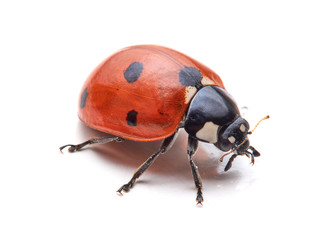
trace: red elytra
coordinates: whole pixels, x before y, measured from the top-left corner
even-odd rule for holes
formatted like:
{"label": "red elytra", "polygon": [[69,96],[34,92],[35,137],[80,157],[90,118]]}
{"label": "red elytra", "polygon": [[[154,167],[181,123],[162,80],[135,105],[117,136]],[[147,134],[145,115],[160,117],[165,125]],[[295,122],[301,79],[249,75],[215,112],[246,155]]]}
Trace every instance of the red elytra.
{"label": "red elytra", "polygon": [[123,49],[109,57],[98,66],[87,79],[81,91],[79,107],[79,118],[87,125],[92,128],[124,138],[139,141],[152,141],[166,138],[175,132],[185,114],[187,108],[192,97],[196,92],[181,83],[181,70],[185,67],[194,68],[200,71],[203,81],[203,85],[214,85],[225,88],[219,76],[212,70],[195,60],[177,51],[165,47],[150,45],[139,45]]}

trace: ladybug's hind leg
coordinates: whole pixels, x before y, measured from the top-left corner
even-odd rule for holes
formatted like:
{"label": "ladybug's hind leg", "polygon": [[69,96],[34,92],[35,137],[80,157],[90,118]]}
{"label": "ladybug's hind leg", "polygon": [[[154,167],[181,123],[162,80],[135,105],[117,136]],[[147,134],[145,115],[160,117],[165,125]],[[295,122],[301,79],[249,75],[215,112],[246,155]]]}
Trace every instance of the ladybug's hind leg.
{"label": "ladybug's hind leg", "polygon": [[76,145],[68,144],[63,146],[59,148],[62,153],[62,151],[64,148],[69,147],[68,150],[69,152],[73,152],[78,151],[87,145],[95,144],[100,143],[107,143],[112,141],[116,141],[119,142],[123,141],[123,138],[119,137],[104,137],[100,138],[92,138],[82,143]]}
{"label": "ladybug's hind leg", "polygon": [[177,129],[174,134],[173,134],[164,140],[159,150],[149,157],[135,172],[129,182],[120,187],[117,191],[120,194],[122,194],[122,191],[128,192],[133,186],[135,182],[145,171],[157,158],[160,154],[164,154],[165,153],[170,149],[174,142],[178,134],[178,129]]}

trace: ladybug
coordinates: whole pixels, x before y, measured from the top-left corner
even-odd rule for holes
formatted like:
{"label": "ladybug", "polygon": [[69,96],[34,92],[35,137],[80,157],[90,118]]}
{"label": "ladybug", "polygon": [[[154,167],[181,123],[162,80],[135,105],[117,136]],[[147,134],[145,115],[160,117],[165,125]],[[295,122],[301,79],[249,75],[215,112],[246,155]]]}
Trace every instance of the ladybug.
{"label": "ladybug", "polygon": [[249,144],[248,135],[252,133],[249,129],[249,124],[241,115],[239,109],[230,94],[226,91],[223,83],[219,76],[213,71],[199,62],[177,51],[164,47],[152,45],[139,45],[125,48],[112,55],[100,64],[92,73],[85,82],[80,94],[78,115],[81,121],[91,128],[114,135],[114,137],[93,138],[78,145],[69,144],[60,147],[61,152],[66,146],[70,152],[77,151],[89,144],[104,143],[112,141],[122,141],[126,139],[137,141],[153,141],[163,139],[161,147],[140,166],[129,181],[118,189],[118,194],[129,191],[140,176],[155,160],[159,155],[167,152],[173,144],[177,136],[179,129],[184,128],[188,135],[188,142],[187,153],[197,191],[196,202],[201,205],[203,201],[202,182],[198,169],[192,158],[198,147],[198,142],[200,141],[212,144],[228,154],[232,153],[224,171],[227,171],[231,168],[233,160],[239,155],[245,155],[251,158],[251,164],[255,163],[253,159],[261,154]]}

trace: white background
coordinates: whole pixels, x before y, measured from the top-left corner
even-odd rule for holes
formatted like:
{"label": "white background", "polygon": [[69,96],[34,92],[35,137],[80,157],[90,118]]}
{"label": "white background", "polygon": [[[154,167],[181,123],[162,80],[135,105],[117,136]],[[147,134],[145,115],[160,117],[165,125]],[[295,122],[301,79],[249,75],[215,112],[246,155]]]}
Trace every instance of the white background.
{"label": "white background", "polygon": [[[0,239],[185,239],[291,239],[319,239],[319,193],[320,169],[318,149],[319,140],[320,16],[317,1],[125,1],[1,1],[0,6],[0,76],[1,82],[0,105],[0,132],[1,136],[0,171]],[[270,120],[263,122],[251,137],[251,142],[262,154],[252,168],[247,157],[238,157],[229,173],[222,172],[226,163],[217,162],[222,153],[207,144],[202,144],[195,158],[203,179],[205,200],[202,209],[195,206],[196,193],[186,154],[186,135],[182,131],[172,150],[160,158],[141,178],[130,192],[121,197],[115,191],[129,179],[136,168],[150,155],[158,149],[160,142],[146,143],[124,142],[92,147],[74,154],[61,154],[57,148],[63,144],[80,142],[100,134],[83,126],[77,118],[78,95],[84,80],[103,59],[119,49],[133,44],[156,44],[171,47],[193,57],[211,68],[220,75],[229,91],[241,106],[248,106],[246,117],[253,127],[261,117],[270,114]]]}

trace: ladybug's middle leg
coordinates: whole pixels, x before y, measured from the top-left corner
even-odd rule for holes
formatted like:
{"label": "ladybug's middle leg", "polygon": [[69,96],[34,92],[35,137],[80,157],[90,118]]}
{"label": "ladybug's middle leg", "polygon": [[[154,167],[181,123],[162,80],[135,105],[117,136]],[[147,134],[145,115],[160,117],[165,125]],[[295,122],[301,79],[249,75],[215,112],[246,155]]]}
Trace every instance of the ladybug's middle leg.
{"label": "ladybug's middle leg", "polygon": [[145,171],[156,159],[160,154],[164,154],[165,153],[170,149],[174,142],[178,134],[178,129],[177,129],[174,134],[173,134],[164,140],[159,150],[152,155],[137,169],[128,183],[120,187],[117,191],[120,195],[122,191],[128,192],[133,186],[135,182]]}

